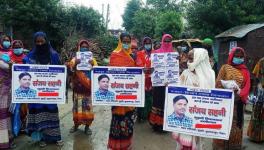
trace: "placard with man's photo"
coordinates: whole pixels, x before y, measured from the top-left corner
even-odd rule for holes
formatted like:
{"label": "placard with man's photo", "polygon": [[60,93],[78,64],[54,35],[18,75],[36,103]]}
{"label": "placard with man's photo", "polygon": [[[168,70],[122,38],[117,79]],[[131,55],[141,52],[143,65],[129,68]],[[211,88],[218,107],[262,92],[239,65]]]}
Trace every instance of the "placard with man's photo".
{"label": "placard with man's photo", "polygon": [[66,99],[65,95],[66,89],[66,81],[67,71],[66,66],[60,65],[41,65],[21,64],[14,64],[12,67],[12,103],[32,103],[55,104],[64,104]]}
{"label": "placard with man's photo", "polygon": [[92,73],[92,105],[121,106],[144,107],[145,97],[145,90],[144,92],[145,84],[145,76],[142,68],[136,67],[111,67],[101,66],[97,66],[93,68]]}
{"label": "placard with man's photo", "polygon": [[166,83],[175,85],[179,83],[179,59],[178,61],[179,54],[176,52],[170,52],[168,53],[155,53],[151,54],[151,65],[154,70],[151,77],[152,82],[152,86],[165,86],[166,84]]}
{"label": "placard with man's photo", "polygon": [[86,51],[88,52],[77,52],[76,54],[76,58],[80,60],[80,62],[77,66],[77,70],[91,70],[92,68],[92,66],[90,62],[93,58],[93,53],[90,51]]}
{"label": "placard with man's photo", "polygon": [[164,111],[164,122],[163,129],[167,131],[190,135],[209,138],[220,139],[228,139],[231,130],[233,113],[234,103],[234,95],[232,90],[220,89],[206,89],[194,87],[171,86],[169,85],[166,89],[166,95]]}

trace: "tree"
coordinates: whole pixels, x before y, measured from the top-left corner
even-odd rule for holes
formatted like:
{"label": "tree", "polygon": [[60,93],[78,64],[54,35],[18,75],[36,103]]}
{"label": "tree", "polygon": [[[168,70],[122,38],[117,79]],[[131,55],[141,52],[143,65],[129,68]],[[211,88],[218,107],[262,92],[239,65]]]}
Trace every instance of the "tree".
{"label": "tree", "polygon": [[12,0],[3,0],[0,4],[1,13],[0,16],[1,21],[7,26],[12,26],[15,34],[14,38],[15,37],[22,38],[22,36],[26,39],[31,39],[32,42],[32,36],[35,31],[41,30],[48,31],[52,31],[56,30],[52,24],[54,16],[56,16],[57,8],[58,3],[59,5],[59,0],[49,0],[45,1],[37,0],[22,0],[18,1]]}
{"label": "tree", "polygon": [[139,39],[145,36],[149,36],[149,37],[153,38],[155,34],[155,30],[157,17],[156,17],[158,13],[152,10],[146,9],[144,9],[137,12],[132,20],[134,22],[134,26],[132,27],[131,31],[135,37]]}
{"label": "tree", "polygon": [[207,37],[213,37],[218,34],[232,27],[239,25],[252,23],[263,22],[264,20],[264,1],[256,0],[230,0],[228,1],[224,0],[195,0],[190,3],[187,9],[187,18],[189,27],[187,28],[192,29],[194,36],[202,38]]}
{"label": "tree", "polygon": [[69,7],[64,7],[60,2],[60,0],[21,0],[17,1],[13,0],[3,0],[0,4],[1,13],[0,14],[0,20],[7,26],[12,26],[14,31],[14,38],[18,38],[22,40],[31,45],[32,41],[32,36],[34,32],[41,30],[46,32],[53,46],[58,49],[63,45],[63,41],[73,32],[78,32],[89,38],[94,37],[102,32],[106,32],[99,13],[91,8],[81,6]]}
{"label": "tree", "polygon": [[180,14],[174,11],[168,11],[163,13],[158,16],[157,23],[155,30],[155,35],[157,38],[161,38],[162,34],[165,33],[171,34],[173,37],[174,38],[178,38],[183,30],[183,24],[182,19]]}
{"label": "tree", "polygon": [[102,22],[102,17],[98,12],[91,8],[89,8],[82,6],[77,6],[73,7],[67,8],[65,15],[62,19],[65,19],[64,24],[72,28],[72,31],[77,30],[75,31],[82,32],[86,38],[93,38],[102,33],[105,33],[106,31]]}
{"label": "tree", "polygon": [[133,18],[136,12],[141,9],[141,1],[139,0],[130,0],[127,4],[126,9],[125,7],[125,11],[122,17],[123,19],[123,28],[124,26],[126,30],[129,31],[131,30],[134,25]]}
{"label": "tree", "polygon": [[177,11],[179,12],[181,8],[178,6],[177,1],[179,0],[148,0],[146,1],[147,6],[148,6],[153,9],[157,11],[165,12],[166,11]]}

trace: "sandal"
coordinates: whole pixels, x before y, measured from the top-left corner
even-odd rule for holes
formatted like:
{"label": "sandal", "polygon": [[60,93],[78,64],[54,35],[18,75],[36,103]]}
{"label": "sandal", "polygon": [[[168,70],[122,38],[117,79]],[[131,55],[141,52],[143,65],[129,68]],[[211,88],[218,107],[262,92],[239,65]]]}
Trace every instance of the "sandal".
{"label": "sandal", "polygon": [[85,128],[85,134],[90,135],[92,134],[92,130],[89,128],[90,127],[86,125]]}
{"label": "sandal", "polygon": [[40,141],[39,144],[40,147],[43,148],[47,146],[46,142],[42,141]]}
{"label": "sandal", "polygon": [[59,146],[63,146],[64,144],[65,143],[61,140],[60,140],[56,142],[56,145]]}
{"label": "sandal", "polygon": [[75,125],[70,129],[70,133],[73,133],[77,131],[78,130],[78,126],[75,126]]}

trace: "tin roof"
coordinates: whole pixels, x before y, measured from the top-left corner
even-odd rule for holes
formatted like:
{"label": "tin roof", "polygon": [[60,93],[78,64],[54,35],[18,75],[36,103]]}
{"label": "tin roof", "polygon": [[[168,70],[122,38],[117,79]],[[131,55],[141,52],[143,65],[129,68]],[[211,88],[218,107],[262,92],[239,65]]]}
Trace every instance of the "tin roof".
{"label": "tin roof", "polygon": [[222,33],[219,34],[214,37],[216,38],[221,38],[230,37],[241,38],[248,34],[250,32],[259,28],[263,27],[264,25],[264,23],[260,23],[256,24],[250,24],[238,26],[236,26],[227,30]]}

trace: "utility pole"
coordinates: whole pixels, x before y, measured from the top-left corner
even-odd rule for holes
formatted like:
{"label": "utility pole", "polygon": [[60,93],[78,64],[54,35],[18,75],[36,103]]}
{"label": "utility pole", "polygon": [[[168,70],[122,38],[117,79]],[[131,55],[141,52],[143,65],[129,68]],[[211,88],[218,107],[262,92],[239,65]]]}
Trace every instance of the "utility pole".
{"label": "utility pole", "polygon": [[103,25],[105,23],[104,14],[104,4],[102,4],[102,17],[103,15],[102,19]]}
{"label": "utility pole", "polygon": [[108,24],[110,20],[109,18],[110,14],[110,6],[111,5],[107,4],[107,8],[106,21],[106,28],[108,31]]}

